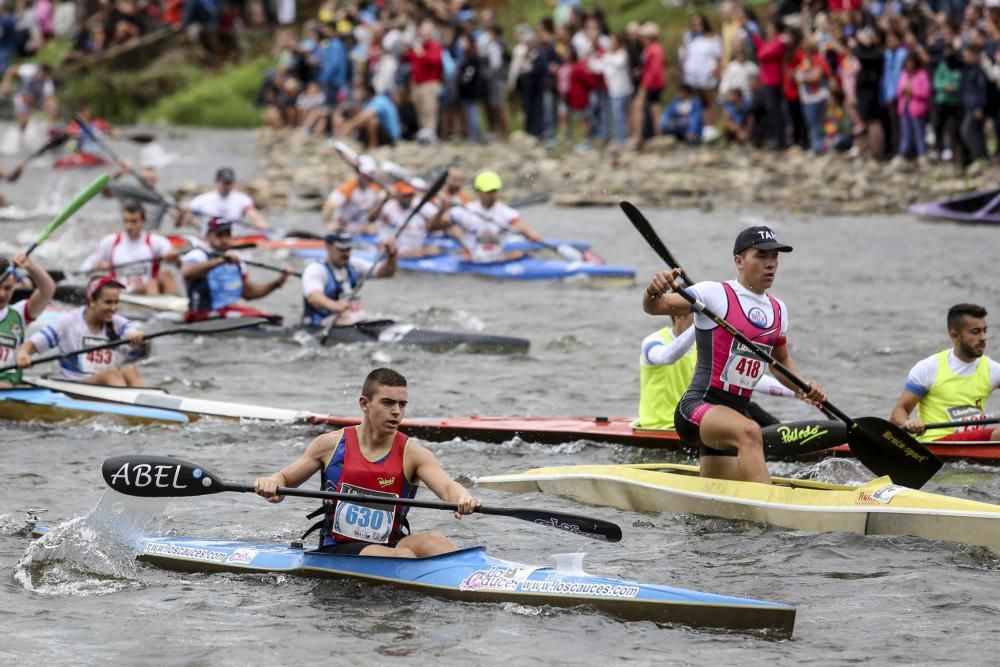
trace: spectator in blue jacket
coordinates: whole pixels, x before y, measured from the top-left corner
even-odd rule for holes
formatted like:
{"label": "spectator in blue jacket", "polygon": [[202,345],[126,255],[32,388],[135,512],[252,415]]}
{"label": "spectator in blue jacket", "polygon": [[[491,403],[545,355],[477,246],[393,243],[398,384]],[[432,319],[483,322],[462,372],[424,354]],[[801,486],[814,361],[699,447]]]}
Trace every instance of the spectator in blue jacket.
{"label": "spectator in blue jacket", "polygon": [[899,122],[897,108],[897,87],[908,52],[903,43],[903,36],[895,30],[887,32],[885,39],[885,49],[883,65],[883,73],[880,85],[880,100],[883,110],[883,117],[888,119],[888,125],[886,133],[886,145],[885,149],[887,154],[894,154],[899,142]]}
{"label": "spectator in blue jacket", "polygon": [[336,108],[346,95],[349,73],[347,53],[343,42],[338,35],[334,24],[324,24],[321,33],[324,39],[314,53],[317,69],[317,78],[323,89],[326,99],[326,105],[331,108]]}
{"label": "spectator in blue jacket", "polygon": [[676,97],[664,112],[660,120],[661,132],[666,135],[672,135],[692,146],[701,143],[703,121],[703,108],[700,98],[694,94],[693,90],[688,84],[681,84]]}

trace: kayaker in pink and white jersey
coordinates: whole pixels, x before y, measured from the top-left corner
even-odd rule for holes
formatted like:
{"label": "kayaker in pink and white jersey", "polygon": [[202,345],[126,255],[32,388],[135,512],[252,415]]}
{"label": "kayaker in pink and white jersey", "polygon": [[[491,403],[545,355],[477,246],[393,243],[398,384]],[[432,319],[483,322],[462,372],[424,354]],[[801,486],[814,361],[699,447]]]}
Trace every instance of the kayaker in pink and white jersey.
{"label": "kayaker in pink and white jersey", "polygon": [[107,273],[126,286],[130,293],[147,295],[170,294],[177,295],[181,293],[174,276],[161,265],[168,263],[180,266],[179,256],[168,239],[161,235],[145,231],[146,217],[144,208],[137,200],[126,200],[122,206],[123,231],[108,235],[101,239],[93,253],[85,259],[81,266],[81,271]]}
{"label": "kayaker in pink and white jersey", "polygon": [[[754,389],[768,368],[767,364],[705,315],[696,312],[695,321],[698,358],[691,384],[678,405],[675,416],[676,429],[684,443],[699,447],[701,475],[706,477],[770,483],[770,476],[765,462],[761,429],[746,413]],[[724,282],[700,282],[688,288],[695,297],[745,336],[769,351],[773,358],[798,376],[798,370],[787,348],[788,313],[785,304],[765,293],[773,284],[777,270],[779,253],[792,251],[791,247],[780,242],[769,227],[758,226],[745,229],[737,237],[733,251],[738,278]],[[657,273],[648,286],[643,301],[644,311],[654,315],[682,315],[692,311],[692,305],[680,295],[671,293],[683,271],[676,269]],[[819,384],[811,383],[811,391],[804,397],[815,402],[825,401],[825,394]],[[798,390],[784,375],[775,370],[775,377],[789,389]]]}

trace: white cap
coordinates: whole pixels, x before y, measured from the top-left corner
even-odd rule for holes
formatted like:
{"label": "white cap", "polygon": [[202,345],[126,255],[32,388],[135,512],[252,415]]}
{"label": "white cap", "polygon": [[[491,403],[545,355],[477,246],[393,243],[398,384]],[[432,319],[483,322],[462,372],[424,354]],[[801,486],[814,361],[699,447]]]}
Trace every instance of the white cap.
{"label": "white cap", "polygon": [[368,155],[361,155],[358,160],[358,170],[361,174],[369,177],[374,176],[377,170],[377,164],[374,158]]}

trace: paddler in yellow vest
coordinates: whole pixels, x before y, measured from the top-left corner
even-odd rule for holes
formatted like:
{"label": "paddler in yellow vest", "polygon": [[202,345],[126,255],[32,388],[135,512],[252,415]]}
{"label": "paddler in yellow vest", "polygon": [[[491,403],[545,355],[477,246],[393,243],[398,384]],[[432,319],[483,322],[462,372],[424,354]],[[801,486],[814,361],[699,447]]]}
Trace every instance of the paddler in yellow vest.
{"label": "paddler in yellow vest", "polygon": [[[986,308],[972,304],[958,304],[949,309],[947,320],[948,333],[954,346],[923,359],[910,370],[903,390],[890,416],[890,421],[917,435],[920,442],[945,441],[1000,441],[1000,428],[989,426],[952,427],[927,430],[925,424],[970,420],[990,416],[984,414],[985,403],[994,389],[1000,388],[1000,364],[984,355],[987,339]],[[914,407],[918,408],[917,417],[910,417]]]}
{"label": "paddler in yellow vest", "polygon": [[[31,259],[23,251],[18,253],[11,259],[0,257],[0,366],[8,366],[18,363],[19,348],[23,345],[25,332],[30,324],[40,316],[51,300],[55,292],[55,284],[49,274]],[[30,297],[12,304],[15,289],[19,286],[15,269],[22,269],[26,271],[35,287]],[[0,388],[8,388],[22,383],[22,371],[18,369],[0,374]]]}
{"label": "paddler in yellow vest", "polygon": [[[674,415],[677,404],[691,383],[697,359],[692,313],[672,317],[671,325],[649,335],[643,340],[640,361],[640,390],[639,418],[632,423],[634,428],[674,430]],[[796,397],[795,393],[782,385],[770,375],[764,375],[759,382],[756,389],[775,396]],[[776,424],[779,420],[752,401],[748,408],[748,415],[761,426]]]}

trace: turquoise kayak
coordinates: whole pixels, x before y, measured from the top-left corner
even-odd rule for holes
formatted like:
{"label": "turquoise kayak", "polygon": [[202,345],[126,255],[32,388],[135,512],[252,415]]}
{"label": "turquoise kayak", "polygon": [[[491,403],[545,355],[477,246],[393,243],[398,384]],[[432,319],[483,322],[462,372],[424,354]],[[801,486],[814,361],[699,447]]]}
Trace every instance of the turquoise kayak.
{"label": "turquoise kayak", "polygon": [[103,416],[108,416],[121,419],[132,425],[163,423],[176,424],[187,423],[188,419],[184,414],[170,410],[76,399],[60,392],[39,388],[14,388],[0,390],[0,419],[15,421],[37,421],[54,422],[86,419]]}

